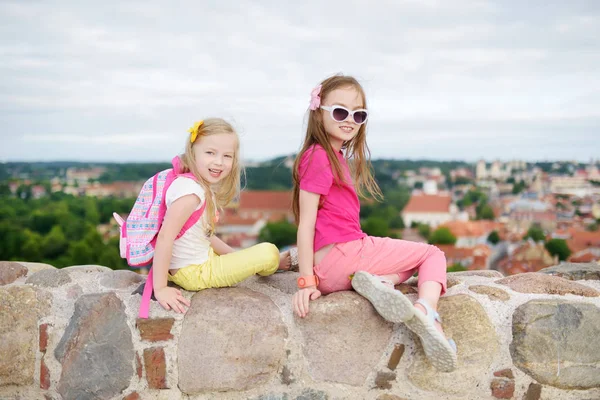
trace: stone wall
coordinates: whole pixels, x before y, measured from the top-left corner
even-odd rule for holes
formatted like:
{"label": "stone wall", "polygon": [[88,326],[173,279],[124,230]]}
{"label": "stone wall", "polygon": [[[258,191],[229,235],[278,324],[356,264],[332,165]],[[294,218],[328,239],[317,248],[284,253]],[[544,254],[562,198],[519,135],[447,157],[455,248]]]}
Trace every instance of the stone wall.
{"label": "stone wall", "polygon": [[[60,270],[46,264],[0,262],[0,399],[216,399],[290,400],[311,399],[528,399],[600,399],[600,266],[596,264],[572,264],[504,278],[497,271],[481,271],[449,274],[449,291],[439,304],[446,332],[458,345],[458,370],[440,374],[429,365],[418,341],[402,324],[394,325],[382,320],[367,301],[352,291],[335,293],[312,302],[308,318],[295,318],[291,311],[291,295],[295,290],[296,273],[282,273],[269,277],[255,277],[234,288],[206,290],[198,293],[184,292],[193,304],[185,316],[165,311],[153,301],[148,321],[136,319],[140,300],[139,289],[145,278],[130,271],[114,271],[102,266],[75,266]],[[397,287],[414,299],[416,291],[414,279]]]}

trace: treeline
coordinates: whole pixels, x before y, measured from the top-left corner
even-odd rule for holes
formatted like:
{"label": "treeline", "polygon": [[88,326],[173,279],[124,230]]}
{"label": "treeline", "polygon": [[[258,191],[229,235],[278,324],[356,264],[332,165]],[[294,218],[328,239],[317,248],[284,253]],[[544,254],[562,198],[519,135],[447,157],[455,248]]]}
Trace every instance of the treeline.
{"label": "treeline", "polygon": [[29,261],[47,263],[59,268],[72,265],[95,264],[103,265],[115,269],[128,268],[125,262],[119,255],[118,238],[106,239],[98,232],[98,225],[108,223],[113,211],[121,213],[129,212],[135,199],[125,199],[82,197],[75,197],[61,193],[55,193],[49,196],[38,199],[24,199],[6,196],[0,197],[0,260]]}

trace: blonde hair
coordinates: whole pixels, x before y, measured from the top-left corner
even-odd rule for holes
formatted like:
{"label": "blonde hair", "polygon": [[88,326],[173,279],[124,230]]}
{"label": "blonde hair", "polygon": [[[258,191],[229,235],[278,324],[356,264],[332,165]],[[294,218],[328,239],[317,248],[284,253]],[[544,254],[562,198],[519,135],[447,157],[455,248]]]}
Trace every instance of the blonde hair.
{"label": "blonde hair", "polygon": [[[340,163],[330,142],[322,120],[323,114],[320,109],[309,111],[306,135],[301,149],[295,161],[293,171],[293,211],[296,221],[299,222],[299,189],[300,178],[298,169],[300,161],[308,149],[315,144],[321,145],[325,149],[337,186],[345,180]],[[364,198],[369,195],[378,200],[382,200],[383,196],[379,187],[373,176],[372,167],[370,160],[370,151],[366,142],[366,123],[361,125],[356,136],[348,142],[344,142],[342,148],[346,149],[345,156],[349,163],[351,175],[355,183],[357,194]],[[326,79],[322,82],[320,95],[323,102],[331,92],[337,89],[352,87],[360,94],[363,103],[361,107],[367,109],[366,96],[364,90],[358,81],[350,76],[336,75]]]}
{"label": "blonde hair", "polygon": [[[218,118],[210,118],[205,120],[198,129],[198,133],[194,143],[191,142],[190,135],[186,136],[186,141],[185,152],[180,156],[181,166],[181,173],[191,172],[195,177],[206,193],[206,213],[208,222],[210,226],[210,234],[214,233],[214,229],[217,209],[221,209],[226,206],[235,198],[239,195],[241,188],[241,176],[244,170],[239,161],[239,149],[240,143],[238,134],[230,124],[222,119]],[[196,165],[196,159],[194,151],[194,144],[199,143],[204,137],[216,134],[231,134],[235,136],[237,141],[234,154],[232,168],[228,176],[216,185],[210,185],[200,174]]]}

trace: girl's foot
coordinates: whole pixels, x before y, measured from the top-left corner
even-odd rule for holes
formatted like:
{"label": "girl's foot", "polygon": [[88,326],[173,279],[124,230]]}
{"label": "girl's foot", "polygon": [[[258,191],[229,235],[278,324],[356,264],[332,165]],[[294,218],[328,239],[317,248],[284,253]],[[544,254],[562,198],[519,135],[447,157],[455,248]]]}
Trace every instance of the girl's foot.
{"label": "girl's foot", "polygon": [[415,304],[414,308],[419,309],[409,321],[408,319],[405,323],[408,328],[419,336],[425,353],[430,363],[438,370],[444,372],[450,372],[457,368],[457,350],[456,345],[453,340],[446,338],[441,327],[441,319],[437,311],[433,310],[424,299],[419,299]]}
{"label": "girl's foot", "polygon": [[357,271],[352,278],[352,285],[356,292],[360,294],[371,302],[379,314],[385,319],[394,323],[404,322],[412,318],[415,312],[415,308],[410,300],[399,291],[395,290],[392,282],[387,279],[362,271]]}
{"label": "girl's foot", "polygon": [[292,265],[290,253],[290,251],[286,251],[281,253],[280,254],[280,260],[278,270],[281,271],[289,271]]}
{"label": "girl's foot", "polygon": [[438,313],[429,306],[423,299],[419,299],[415,305],[402,293],[394,289],[393,283],[384,278],[370,274],[364,271],[357,271],[352,278],[352,286],[360,294],[371,302],[379,314],[385,319],[394,323],[404,322],[408,328],[419,336],[426,355],[431,364],[437,369],[444,372],[449,372],[455,369],[457,364],[456,346],[452,340],[445,337],[441,328],[441,320]]}

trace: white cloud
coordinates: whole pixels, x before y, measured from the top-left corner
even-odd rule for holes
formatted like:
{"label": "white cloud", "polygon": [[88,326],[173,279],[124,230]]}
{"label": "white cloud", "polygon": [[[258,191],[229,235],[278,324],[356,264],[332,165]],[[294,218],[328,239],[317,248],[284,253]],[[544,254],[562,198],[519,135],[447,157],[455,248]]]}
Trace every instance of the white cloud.
{"label": "white cloud", "polygon": [[[241,133],[246,158],[261,159],[298,150],[302,137],[302,129],[310,90],[324,77],[337,72],[352,74],[362,81],[369,97],[371,150],[374,158],[396,154],[416,158],[439,154],[452,147],[455,158],[501,157],[506,152],[526,158],[540,156],[588,159],[600,151],[596,143],[600,124],[600,9],[593,1],[553,2],[542,8],[520,2],[471,0],[383,1],[368,3],[343,1],[288,3],[241,1],[182,2],[170,5],[157,0],[91,3],[47,1],[0,2],[0,140],[7,144],[0,149],[0,159],[123,159],[129,153],[112,149],[110,145],[127,146],[139,137],[147,137],[148,147],[142,154],[128,155],[134,159],[169,159],[181,146],[180,140],[163,139],[184,132],[192,121],[208,116],[220,116],[232,121]],[[553,144],[544,151],[531,152],[529,141],[551,136]],[[380,138],[396,137],[398,131],[405,132],[403,141],[388,142]],[[432,143],[426,149],[409,143]],[[436,144],[442,137],[446,143],[438,150]]]}

